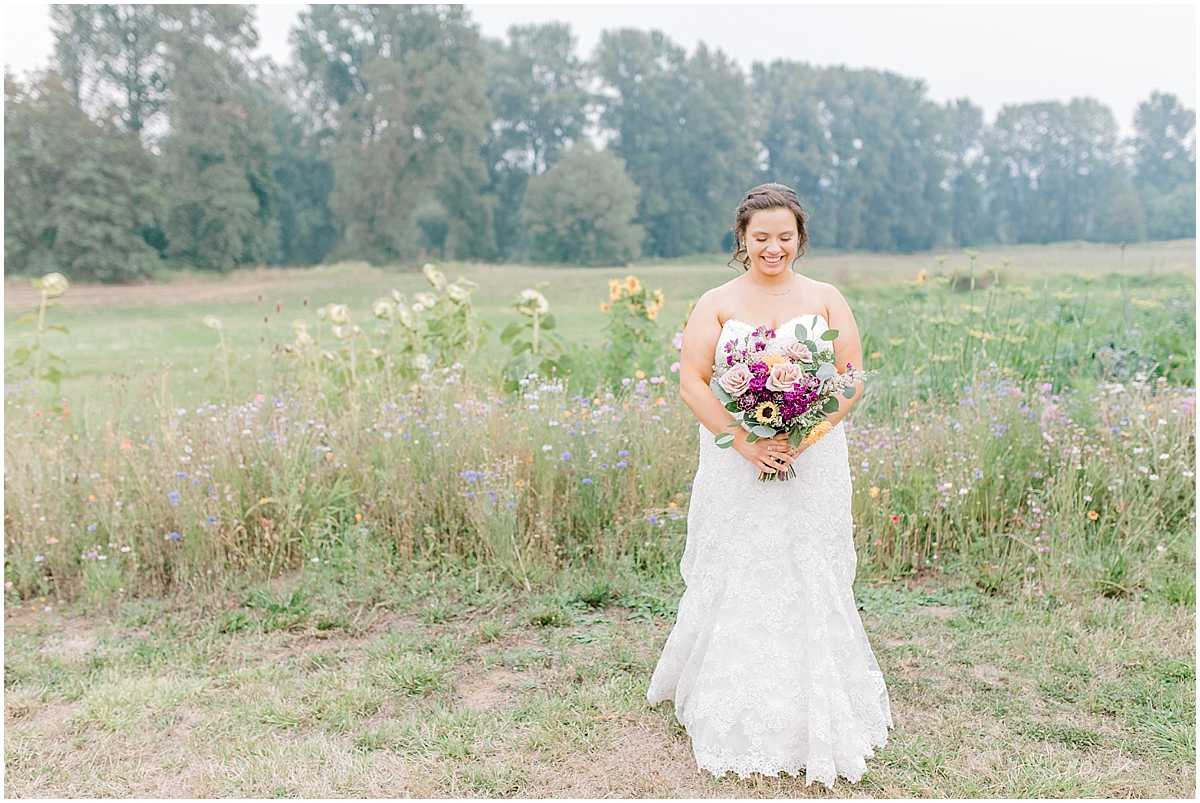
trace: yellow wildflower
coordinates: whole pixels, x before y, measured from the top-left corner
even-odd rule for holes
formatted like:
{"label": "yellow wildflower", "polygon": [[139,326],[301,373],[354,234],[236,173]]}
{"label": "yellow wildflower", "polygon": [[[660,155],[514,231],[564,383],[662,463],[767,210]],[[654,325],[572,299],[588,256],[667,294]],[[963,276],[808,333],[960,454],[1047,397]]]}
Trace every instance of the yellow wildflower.
{"label": "yellow wildflower", "polygon": [[879,488],[876,486],[871,486],[868,491],[869,496],[872,498],[877,498],[879,495]]}
{"label": "yellow wildflower", "polygon": [[611,311],[611,305],[607,302],[600,302],[600,310],[606,313]]}
{"label": "yellow wildflower", "polygon": [[640,380],[640,379],[644,379],[646,375],[644,371],[639,369],[640,370],[635,371],[635,377]]}
{"label": "yellow wildflower", "polygon": [[1088,519],[1094,521],[1099,518],[1099,514],[1093,510],[1089,510],[1087,514]]}
{"label": "yellow wildflower", "polygon": [[813,429],[804,440],[806,444],[811,445],[818,441],[819,439],[832,430],[832,425],[827,421],[820,421]]}
{"label": "yellow wildflower", "polygon": [[772,367],[777,364],[788,363],[789,359],[783,355],[767,355],[762,360],[768,367]]}
{"label": "yellow wildflower", "polygon": [[621,299],[623,285],[618,279],[611,279],[609,285],[609,301],[615,301]]}
{"label": "yellow wildflower", "polygon": [[624,287],[627,294],[632,295],[636,294],[642,291],[642,286],[639,280],[632,274],[626,277]]}

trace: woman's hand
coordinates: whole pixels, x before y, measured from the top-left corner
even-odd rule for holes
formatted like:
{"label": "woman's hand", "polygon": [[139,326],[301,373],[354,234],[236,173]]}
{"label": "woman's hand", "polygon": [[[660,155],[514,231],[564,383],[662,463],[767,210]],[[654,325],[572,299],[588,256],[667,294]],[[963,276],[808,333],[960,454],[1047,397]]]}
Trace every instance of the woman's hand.
{"label": "woman's hand", "polygon": [[803,444],[795,449],[790,448],[787,432],[781,432],[768,439],[759,439],[751,443],[746,440],[746,434],[744,430],[735,437],[733,448],[761,472],[770,473],[786,470],[807,447]]}

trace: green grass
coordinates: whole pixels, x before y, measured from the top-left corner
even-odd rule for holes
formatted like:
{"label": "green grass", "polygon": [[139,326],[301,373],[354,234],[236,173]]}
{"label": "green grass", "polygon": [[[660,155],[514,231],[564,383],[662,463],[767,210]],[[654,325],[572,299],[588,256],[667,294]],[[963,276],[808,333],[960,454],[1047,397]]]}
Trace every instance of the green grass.
{"label": "green grass", "polygon": [[[646,684],[673,617],[650,614],[639,600],[676,598],[679,583],[648,584],[628,574],[604,578],[602,594],[594,575],[562,575],[536,599],[495,589],[497,578],[441,575],[400,582],[386,605],[367,612],[335,587],[325,583],[318,568],[261,591],[278,602],[302,592],[311,602],[293,629],[269,628],[270,607],[229,604],[252,624],[230,634],[194,599],[124,604],[108,620],[69,609],[6,609],[5,656],[6,795],[13,796],[187,796],[200,797],[537,796],[771,797],[792,795],[918,797],[1187,797],[1195,789],[1195,649],[1192,614],[1186,607],[1081,594],[1067,603],[1033,593],[993,598],[971,584],[859,586],[856,590],[870,640],[888,683],[896,727],[859,784],[804,788],[803,779],[718,779],[696,774],[687,739],[666,704],[651,709],[644,700]],[[330,614],[347,624],[322,630]],[[425,615],[432,606],[444,609],[439,622]]]}
{"label": "green grass", "polygon": [[[507,357],[497,341],[517,291],[548,280],[548,299],[584,375],[597,376],[608,281],[633,273],[668,296],[659,321],[663,341],[702,291],[736,274],[714,256],[605,270],[451,264],[445,271],[480,283],[474,299],[492,334],[466,366],[404,398],[380,379],[348,396],[331,383],[307,387],[302,372],[274,349],[323,303],[346,302],[359,323],[377,296],[427,289],[419,272],[354,265],[246,272],[215,281],[185,275],[149,288],[73,288],[50,318],[71,328],[46,342],[67,356],[64,417],[6,361],[5,589],[6,791],[13,796],[783,796],[827,793],[791,779],[718,780],[696,774],[687,739],[668,710],[644,705],[645,687],[680,598],[678,567],[695,463],[695,422],[668,381],[504,396],[493,378]],[[966,256],[812,253],[806,272],[837,284],[853,305],[874,379],[847,421],[858,553],[858,602],[891,691],[897,728],[861,784],[832,793],[934,797],[1183,796],[1195,789],[1195,538],[1194,241],[1127,247],[1078,244],[985,250],[970,291]],[[200,320],[216,313],[236,348],[230,394],[212,363],[214,335]],[[6,307],[6,357],[30,335]]]}

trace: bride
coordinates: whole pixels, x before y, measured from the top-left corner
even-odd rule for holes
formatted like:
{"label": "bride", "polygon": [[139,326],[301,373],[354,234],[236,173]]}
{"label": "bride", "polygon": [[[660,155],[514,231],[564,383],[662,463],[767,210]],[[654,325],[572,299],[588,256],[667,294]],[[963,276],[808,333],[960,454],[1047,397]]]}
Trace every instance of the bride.
{"label": "bride", "polygon": [[[844,402],[827,420],[833,427],[822,437],[791,450],[785,434],[748,443],[745,431],[738,428],[732,450],[715,447],[714,436],[728,431],[733,418],[710,388],[715,360],[726,344],[763,325],[778,331],[773,350],[795,341],[795,325],[804,324],[814,342],[829,327],[839,332],[832,345],[838,365],[862,366],[860,336],[848,305],[836,288],[795,273],[791,266],[807,246],[806,216],[794,191],[777,183],[751,189],[735,212],[735,257],[745,273],[703,295],[689,319],[683,341],[680,375],[681,396],[700,421],[700,460],[694,483],[681,573],[686,584],[677,619],[649,685],[649,703],[673,699],[676,716],[690,735],[698,768],[720,776],[731,770],[740,776],[806,772],[806,786],[817,780],[831,787],[839,774],[857,783],[876,747],[884,746],[892,723],[887,689],[858,615],[851,588],[856,564],[851,515],[851,483],[844,429],[840,424],[851,404]],[[760,472],[784,471],[792,464],[796,479],[786,482],[760,482]]]}

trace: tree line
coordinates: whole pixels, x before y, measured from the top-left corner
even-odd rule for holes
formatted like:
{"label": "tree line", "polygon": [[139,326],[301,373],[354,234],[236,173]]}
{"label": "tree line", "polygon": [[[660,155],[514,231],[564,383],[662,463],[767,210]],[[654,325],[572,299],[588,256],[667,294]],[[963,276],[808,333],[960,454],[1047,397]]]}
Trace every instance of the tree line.
{"label": "tree line", "polygon": [[671,257],[728,250],[732,210],[747,188],[767,180],[794,186],[809,211],[813,246],[903,252],[952,245],[1195,237],[1195,114],[1172,95],[1155,92],[1137,108],[1134,138],[1122,141],[1112,111],[1093,99],[1008,105],[987,125],[979,107],[964,99],[941,105],[928,99],[923,82],[887,72],[776,61],[742,70],[720,51],[701,45],[691,55],[659,31],[607,30],[589,60],[576,57],[573,33],[562,23],[511,27],[505,40],[485,39],[462,6],[312,5],[290,33],[294,60],[285,66],[251,55],[258,40],[250,7],[231,5],[57,5],[51,8],[56,45],[52,70],[21,79],[5,74],[5,266],[10,273],[61,271],[73,279],[128,280],[167,264],[221,272],[247,264],[306,265],[349,258],[384,264],[432,258],[618,265],[640,256]]}

